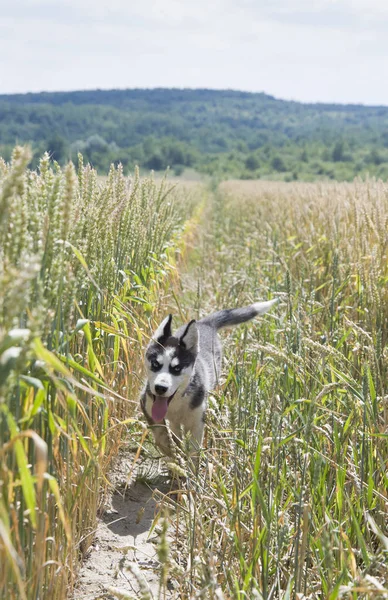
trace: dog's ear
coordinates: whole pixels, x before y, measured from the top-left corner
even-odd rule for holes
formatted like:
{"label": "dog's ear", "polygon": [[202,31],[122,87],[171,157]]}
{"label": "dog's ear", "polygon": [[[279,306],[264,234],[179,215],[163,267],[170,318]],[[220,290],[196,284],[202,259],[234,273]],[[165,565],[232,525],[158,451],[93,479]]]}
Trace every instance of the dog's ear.
{"label": "dog's ear", "polygon": [[198,351],[199,335],[197,325],[195,320],[191,320],[188,324],[179,340],[180,344],[184,347],[189,350],[194,350]]}
{"label": "dog's ear", "polygon": [[168,339],[172,335],[171,326],[172,319],[172,315],[170,314],[165,318],[154,333],[152,337],[155,340],[160,343],[162,343]]}

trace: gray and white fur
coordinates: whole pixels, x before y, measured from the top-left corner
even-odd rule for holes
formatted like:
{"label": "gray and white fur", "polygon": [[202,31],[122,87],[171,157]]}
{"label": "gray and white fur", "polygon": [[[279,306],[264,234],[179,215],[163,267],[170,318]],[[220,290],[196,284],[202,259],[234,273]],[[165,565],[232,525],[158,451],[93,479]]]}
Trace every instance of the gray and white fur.
{"label": "gray and white fur", "polygon": [[264,302],[258,302],[243,308],[221,310],[198,321],[193,320],[182,326],[173,334],[171,328],[172,314],[165,318],[155,332],[146,352],[147,380],[140,400],[141,406],[148,423],[152,428],[156,444],[163,454],[171,455],[170,439],[166,427],[167,419],[174,440],[179,442],[183,433],[189,433],[193,450],[200,448],[202,444],[208,393],[216,386],[220,375],[222,352],[222,344],[217,332],[221,328],[238,325],[268,311],[279,299],[275,299]]}

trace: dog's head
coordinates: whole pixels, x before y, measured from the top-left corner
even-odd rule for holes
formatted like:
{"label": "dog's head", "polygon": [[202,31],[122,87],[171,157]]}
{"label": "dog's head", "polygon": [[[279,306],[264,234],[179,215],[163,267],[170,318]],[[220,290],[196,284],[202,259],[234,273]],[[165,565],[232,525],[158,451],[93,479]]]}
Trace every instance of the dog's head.
{"label": "dog's head", "polygon": [[170,403],[178,390],[183,391],[189,383],[194,367],[198,352],[199,335],[195,320],[191,321],[179,336],[174,336],[171,329],[172,315],[168,315],[163,321],[155,332],[146,352],[146,361],[147,375],[149,387],[154,399],[152,410],[152,417],[155,422],[162,422],[166,415]]}

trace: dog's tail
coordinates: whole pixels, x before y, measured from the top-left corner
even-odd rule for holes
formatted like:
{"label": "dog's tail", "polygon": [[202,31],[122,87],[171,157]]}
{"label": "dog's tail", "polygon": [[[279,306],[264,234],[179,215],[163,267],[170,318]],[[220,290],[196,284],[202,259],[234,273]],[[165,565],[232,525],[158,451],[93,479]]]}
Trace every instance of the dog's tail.
{"label": "dog's tail", "polygon": [[214,313],[200,320],[199,322],[211,326],[217,330],[221,328],[238,325],[250,320],[257,316],[266,312],[280,300],[277,298],[269,301],[255,303],[249,306],[233,309],[225,309]]}

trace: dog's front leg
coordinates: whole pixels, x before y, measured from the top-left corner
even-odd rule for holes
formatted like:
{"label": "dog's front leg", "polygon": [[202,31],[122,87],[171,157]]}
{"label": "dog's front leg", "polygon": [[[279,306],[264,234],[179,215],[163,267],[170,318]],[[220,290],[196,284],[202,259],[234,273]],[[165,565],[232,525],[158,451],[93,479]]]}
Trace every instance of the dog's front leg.
{"label": "dog's front leg", "polygon": [[204,432],[204,422],[202,418],[192,427],[188,437],[188,445],[187,449],[188,457],[192,465],[192,469],[194,466],[194,471],[197,471],[199,464]]}
{"label": "dog's front leg", "polygon": [[173,455],[173,451],[172,453],[170,438],[168,434],[167,427],[164,423],[160,425],[152,425],[151,428],[155,439],[155,443],[158,448],[164,455],[172,457]]}

